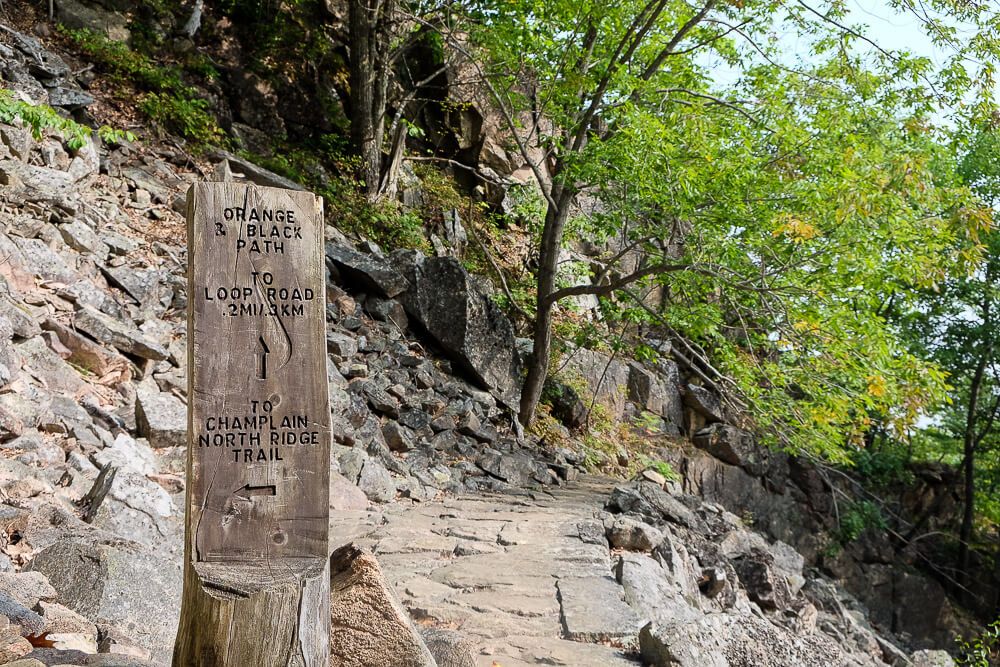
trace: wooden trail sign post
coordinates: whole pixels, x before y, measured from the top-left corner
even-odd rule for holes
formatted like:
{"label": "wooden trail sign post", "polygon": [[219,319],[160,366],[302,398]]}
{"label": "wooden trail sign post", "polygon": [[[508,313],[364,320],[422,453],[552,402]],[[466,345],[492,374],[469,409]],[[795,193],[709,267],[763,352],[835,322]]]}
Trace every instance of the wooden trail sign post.
{"label": "wooden trail sign post", "polygon": [[188,353],[189,411],[184,590],[173,667],[326,667],[329,660],[329,574],[328,570],[329,426],[330,419],[325,350],[325,295],[322,200],[310,193],[231,183],[194,184],[188,193]]}

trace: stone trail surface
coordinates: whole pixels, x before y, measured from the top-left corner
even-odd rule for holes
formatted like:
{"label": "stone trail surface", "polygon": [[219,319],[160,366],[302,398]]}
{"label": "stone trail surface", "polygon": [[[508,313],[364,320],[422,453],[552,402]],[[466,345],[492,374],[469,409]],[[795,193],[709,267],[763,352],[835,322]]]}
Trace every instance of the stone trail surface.
{"label": "stone trail surface", "polygon": [[420,504],[392,504],[369,511],[339,511],[331,519],[331,538],[334,543],[354,541],[373,550],[396,593],[418,624],[459,630],[481,666],[562,665],[605,667],[634,667],[641,664],[631,651],[642,621],[622,599],[622,589],[614,579],[611,554],[602,522],[596,518],[612,487],[612,481],[588,476],[574,484],[534,493],[462,495]]}

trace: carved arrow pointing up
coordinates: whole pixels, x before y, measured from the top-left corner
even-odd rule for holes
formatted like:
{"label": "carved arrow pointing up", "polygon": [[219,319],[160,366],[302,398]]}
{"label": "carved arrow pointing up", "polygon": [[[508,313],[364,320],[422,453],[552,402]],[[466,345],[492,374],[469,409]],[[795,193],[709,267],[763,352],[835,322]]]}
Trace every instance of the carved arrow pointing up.
{"label": "carved arrow pointing up", "polygon": [[267,379],[267,356],[270,352],[268,347],[262,336],[259,336],[258,341],[262,349],[260,356],[259,379]]}

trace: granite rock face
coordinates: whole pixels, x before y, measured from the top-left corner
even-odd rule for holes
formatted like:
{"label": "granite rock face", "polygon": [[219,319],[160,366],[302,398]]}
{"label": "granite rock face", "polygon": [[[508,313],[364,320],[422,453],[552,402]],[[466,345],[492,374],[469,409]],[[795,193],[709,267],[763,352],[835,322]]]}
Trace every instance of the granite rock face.
{"label": "granite rock face", "polygon": [[65,606],[84,617],[98,623],[106,623],[119,628],[160,660],[166,661],[171,653],[179,610],[181,582],[180,562],[176,560],[167,561],[156,554],[133,545],[112,546],[86,540],[64,540],[44,549],[31,561],[28,569],[45,575],[57,593],[57,599]]}
{"label": "granite rock face", "polygon": [[411,313],[452,358],[460,364],[478,381],[491,390],[509,406],[516,407],[520,399],[521,366],[519,358],[516,354],[514,329],[508,318],[490,298],[481,291],[458,261],[449,257],[429,258],[418,266],[415,293],[411,299],[416,304]]}
{"label": "granite rock face", "polygon": [[437,667],[437,663],[413,623],[408,613],[395,596],[385,579],[377,561],[372,555],[353,545],[347,545],[335,551],[331,558],[331,665],[346,667]]}
{"label": "granite rock face", "polygon": [[[327,246],[327,257],[346,280],[361,288],[389,298],[374,302],[370,297],[365,307],[377,318],[405,328],[407,322],[402,310],[472,379],[492,392],[508,406],[516,406],[519,400],[521,373],[520,357],[516,353],[514,329],[507,317],[479,287],[458,261],[450,257],[425,258],[417,253],[395,255],[386,258],[374,253],[366,254],[352,248],[330,242]],[[393,312],[399,304],[403,307],[394,317]]]}

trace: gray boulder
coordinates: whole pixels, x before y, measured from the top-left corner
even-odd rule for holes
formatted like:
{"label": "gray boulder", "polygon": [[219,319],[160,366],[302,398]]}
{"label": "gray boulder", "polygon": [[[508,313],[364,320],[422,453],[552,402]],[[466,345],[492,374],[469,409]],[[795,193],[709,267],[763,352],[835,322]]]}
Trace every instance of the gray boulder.
{"label": "gray boulder", "polygon": [[155,448],[178,447],[185,446],[187,441],[187,408],[177,397],[169,393],[161,392],[153,380],[146,380],[138,386],[136,394],[136,422],[139,435],[148,439],[150,445]]}
{"label": "gray boulder", "polygon": [[391,475],[384,465],[374,458],[368,457],[360,472],[357,483],[359,487],[371,501],[382,503],[390,502],[396,498],[396,485]]}
{"label": "gray boulder", "polygon": [[643,554],[625,553],[618,561],[615,571],[618,582],[622,585],[625,601],[647,621],[670,623],[688,622],[700,616],[702,612],[695,605],[698,601],[696,592],[694,596],[686,595],[676,581],[670,579],[662,566],[654,559]]}
{"label": "gray boulder", "polygon": [[481,291],[461,264],[451,256],[426,259],[417,265],[415,286],[404,302],[410,315],[437,341],[449,356],[478,382],[487,388],[508,406],[515,407],[520,403],[521,363],[515,347],[515,332],[511,322],[495,303]]}
{"label": "gray boulder", "polygon": [[479,467],[491,476],[515,486],[526,486],[536,483],[550,483],[551,479],[546,466],[523,454],[505,454],[493,449],[485,449],[476,462]]}
{"label": "gray boulder", "polygon": [[748,554],[731,561],[750,599],[766,610],[774,610],[785,609],[790,603],[792,595],[786,579],[773,567],[773,556],[768,552],[755,548]]}
{"label": "gray boulder", "polygon": [[689,508],[676,497],[672,495],[653,482],[645,480],[615,487],[605,507],[610,511],[625,514],[629,513],[638,514],[649,519],[653,523],[657,523],[662,519],[683,526],[692,526],[697,524],[699,520]]}
{"label": "gray boulder", "polygon": [[95,623],[107,623],[117,627],[139,645],[151,651],[155,659],[167,662],[172,652],[180,606],[182,577],[179,558],[165,559],[158,554],[126,542],[113,545],[81,539],[72,539],[57,542],[39,552],[29,564],[26,569],[43,573],[57,592],[57,601]]}
{"label": "gray boulder", "polygon": [[911,658],[914,667],[954,667],[955,663],[951,656],[946,651],[940,650],[921,650],[914,653]]}
{"label": "gray boulder", "polygon": [[654,527],[630,517],[618,517],[608,530],[608,539],[611,547],[631,551],[650,552],[659,545],[663,538],[663,533]]}
{"label": "gray boulder", "polygon": [[5,617],[18,626],[22,636],[37,636],[43,634],[45,627],[45,621],[41,616],[4,593],[0,593],[0,616]]}
{"label": "gray boulder", "polygon": [[754,462],[756,446],[752,434],[727,424],[715,423],[700,430],[693,436],[693,443],[700,448],[727,464],[745,467]]}
{"label": "gray boulder", "polygon": [[709,423],[720,422],[725,420],[721,401],[718,396],[707,389],[698,385],[688,384],[685,388],[683,395],[683,400],[685,405],[701,416]]}
{"label": "gray boulder", "polygon": [[124,42],[129,39],[130,33],[127,27],[127,18],[118,12],[110,11],[74,0],[57,0],[55,5],[57,17],[61,23],[71,28],[91,30],[102,34],[111,40]]}
{"label": "gray boulder", "polygon": [[89,306],[83,304],[76,312],[74,326],[99,342],[110,345],[125,353],[139,357],[158,361],[167,359],[170,355],[165,348],[150,339],[144,334],[133,326],[108,316]]}

